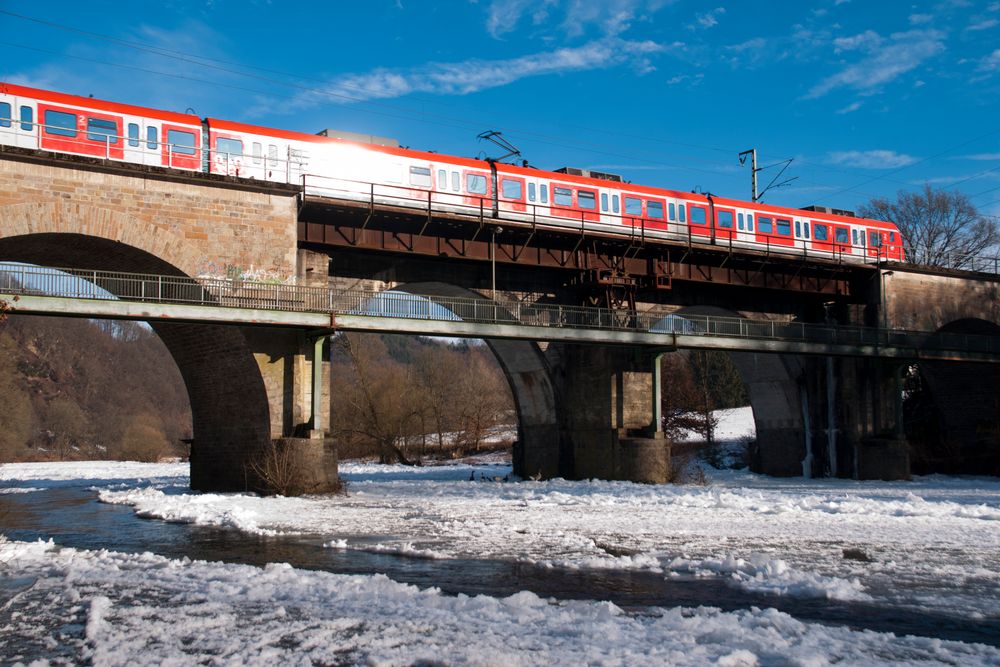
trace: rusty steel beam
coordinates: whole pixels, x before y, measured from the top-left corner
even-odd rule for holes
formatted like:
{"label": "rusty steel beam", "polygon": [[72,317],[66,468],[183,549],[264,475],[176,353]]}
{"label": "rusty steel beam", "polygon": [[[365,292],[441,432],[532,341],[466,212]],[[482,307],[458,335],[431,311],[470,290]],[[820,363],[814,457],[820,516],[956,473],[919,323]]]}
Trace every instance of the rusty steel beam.
{"label": "rusty steel beam", "polygon": [[[450,259],[489,261],[493,245],[498,263],[574,271],[581,274],[598,270],[636,279],[644,288],[669,289],[678,281],[791,291],[850,297],[858,280],[862,280],[873,267],[820,261],[802,256],[784,256],[720,246],[673,243],[630,235],[618,235],[587,230],[542,228],[532,224],[481,217],[424,211],[319,198],[306,196],[301,204],[298,226],[298,242],[317,248],[345,248]],[[492,233],[499,226],[504,233]]]}

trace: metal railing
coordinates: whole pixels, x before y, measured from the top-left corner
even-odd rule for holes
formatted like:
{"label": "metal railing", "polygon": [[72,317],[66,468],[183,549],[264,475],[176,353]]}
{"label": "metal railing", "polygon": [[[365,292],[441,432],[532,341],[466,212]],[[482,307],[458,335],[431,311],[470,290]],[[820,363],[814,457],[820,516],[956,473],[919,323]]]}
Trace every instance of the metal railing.
{"label": "metal railing", "polygon": [[[56,269],[16,264],[0,264],[0,293],[82,299],[117,300],[293,312],[329,313],[333,315],[472,323],[499,326],[509,325],[539,329],[566,328],[669,335],[673,338],[691,336],[848,346],[870,346],[1000,354],[1000,336],[827,325],[788,321],[679,314],[665,310],[629,311],[462,297],[424,297],[388,290],[333,290],[324,288],[217,278],[197,278],[72,269]],[[544,340],[545,334],[540,331],[536,336]]]}

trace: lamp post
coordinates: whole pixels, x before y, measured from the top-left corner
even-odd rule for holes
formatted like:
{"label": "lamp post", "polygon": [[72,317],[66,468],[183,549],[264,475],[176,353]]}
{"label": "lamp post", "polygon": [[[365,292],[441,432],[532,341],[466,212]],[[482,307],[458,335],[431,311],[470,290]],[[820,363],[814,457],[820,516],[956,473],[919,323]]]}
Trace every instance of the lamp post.
{"label": "lamp post", "polygon": [[491,286],[492,300],[496,302],[496,236],[503,232],[502,227],[491,228],[492,236],[490,249],[491,271]]}

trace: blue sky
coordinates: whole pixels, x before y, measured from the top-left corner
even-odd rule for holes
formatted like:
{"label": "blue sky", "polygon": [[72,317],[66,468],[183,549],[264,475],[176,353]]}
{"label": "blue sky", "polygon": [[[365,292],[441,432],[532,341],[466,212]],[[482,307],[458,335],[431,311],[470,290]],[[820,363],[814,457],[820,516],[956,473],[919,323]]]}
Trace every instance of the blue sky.
{"label": "blue sky", "polygon": [[[845,208],[926,183],[967,193],[984,214],[1000,215],[1000,0],[920,2],[841,0],[739,3],[656,0],[458,0],[433,3],[410,0],[310,3],[223,0],[132,3],[51,1],[41,5],[2,3],[0,17],[3,80],[126,102],[309,132],[329,127],[398,138],[402,145],[471,157],[491,148],[475,139],[483,130],[501,130],[532,164],[545,168],[573,166],[616,172],[634,182],[749,199],[750,170],[737,161],[738,152],[756,146],[762,167],[794,157],[786,175],[798,179],[765,195],[766,202],[797,207],[816,203]],[[762,187],[776,171],[762,172]]]}

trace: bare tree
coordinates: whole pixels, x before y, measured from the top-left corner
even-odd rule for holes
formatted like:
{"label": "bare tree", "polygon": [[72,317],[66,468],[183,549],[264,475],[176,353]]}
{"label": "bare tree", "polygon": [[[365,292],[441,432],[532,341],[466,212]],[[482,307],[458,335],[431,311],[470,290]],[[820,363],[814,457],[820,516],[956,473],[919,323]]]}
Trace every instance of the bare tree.
{"label": "bare tree", "polygon": [[994,220],[981,216],[965,194],[955,191],[936,190],[927,183],[921,192],[899,191],[895,202],[882,198],[875,198],[859,207],[859,213],[865,217],[895,222],[900,231],[907,259],[918,264],[959,268],[971,268],[975,257],[1000,250],[1000,228]]}

